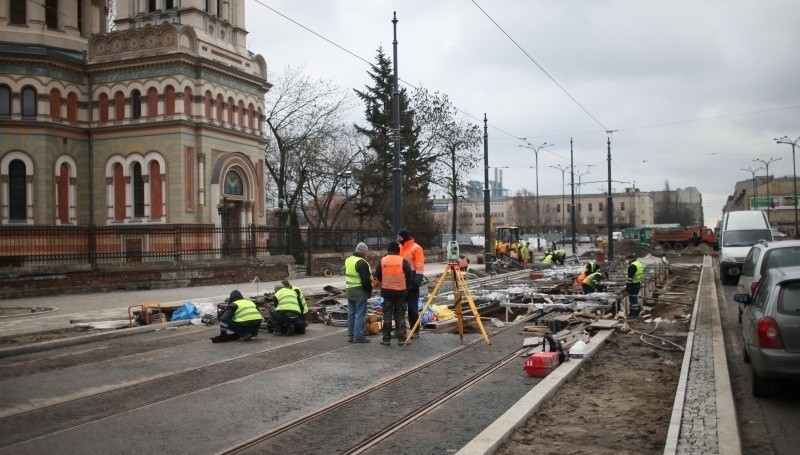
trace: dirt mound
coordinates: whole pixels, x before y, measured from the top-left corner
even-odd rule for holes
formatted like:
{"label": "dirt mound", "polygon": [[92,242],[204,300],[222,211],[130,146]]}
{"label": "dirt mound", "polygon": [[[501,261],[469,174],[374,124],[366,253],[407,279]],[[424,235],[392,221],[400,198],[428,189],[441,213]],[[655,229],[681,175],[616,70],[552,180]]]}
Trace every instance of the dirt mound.
{"label": "dirt mound", "polygon": [[711,255],[715,254],[713,248],[707,244],[703,243],[697,246],[688,246],[679,251],[674,252],[681,255],[696,255],[700,256]]}
{"label": "dirt mound", "polygon": [[615,254],[624,257],[630,254],[636,255],[638,257],[646,256],[648,254],[652,254],[653,250],[649,247],[633,240],[628,239],[624,239],[614,243],[614,250]]}

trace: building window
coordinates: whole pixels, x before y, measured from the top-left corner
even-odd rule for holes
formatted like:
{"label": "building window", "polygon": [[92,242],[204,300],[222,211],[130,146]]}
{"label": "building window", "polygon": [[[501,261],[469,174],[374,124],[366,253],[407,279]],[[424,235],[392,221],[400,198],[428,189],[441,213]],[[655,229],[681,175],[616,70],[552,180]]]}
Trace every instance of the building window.
{"label": "building window", "polygon": [[158,115],[158,93],[156,89],[151,87],[147,93],[147,115],[148,119],[155,119]]}
{"label": "building window", "polygon": [[587,208],[590,213],[591,211],[592,213],[593,209],[592,203],[588,203],[588,204]]}
{"label": "building window", "polygon": [[21,160],[16,159],[9,162],[9,220],[24,221],[27,219],[26,211],[27,207],[26,168],[25,163]]}
{"label": "building window", "polygon": [[57,215],[58,219],[61,224],[69,224],[70,220],[69,212],[70,204],[70,165],[67,163],[62,163],[59,169],[57,184],[57,202],[58,206],[57,211]]}
{"label": "building window", "polygon": [[620,209],[621,211],[625,211],[625,204],[626,203],[622,202],[620,204]]}
{"label": "building window", "polygon": [[225,178],[224,193],[230,195],[243,195],[243,184],[241,178],[238,173],[232,171],[228,171]]}
{"label": "building window", "polygon": [[234,113],[235,105],[234,101],[232,97],[228,97],[227,108],[227,122],[231,127],[234,123]]}
{"label": "building window", "polygon": [[153,12],[157,10],[156,0],[149,0],[148,3],[148,12]]}
{"label": "building window", "polygon": [[131,119],[137,119],[141,118],[141,95],[138,90],[134,89],[131,93]]}
{"label": "building window", "polygon": [[102,123],[108,122],[109,115],[108,108],[108,95],[104,93],[100,93],[98,100],[98,106],[100,121]]}
{"label": "building window", "polygon": [[221,95],[217,95],[216,102],[216,120],[221,123],[224,122],[224,118],[223,114],[224,110],[224,103],[222,95],[220,94]]}
{"label": "building window", "polygon": [[142,167],[140,163],[134,163],[132,169],[132,179],[131,177],[133,196],[133,218],[144,218],[144,213],[145,198],[144,195],[144,181],[142,175]]}
{"label": "building window", "polygon": [[45,0],[45,22],[48,29],[58,29],[58,0]]}
{"label": "building window", "polygon": [[254,121],[255,111],[254,106],[251,102],[249,105],[248,114],[248,126],[250,130],[254,130]]}
{"label": "building window", "polygon": [[174,0],[166,0],[166,5],[165,9],[169,10],[174,8]]}
{"label": "building window", "polygon": [[237,123],[240,128],[244,128],[244,105],[243,101],[240,100],[238,104],[238,111],[237,109],[238,116]]}
{"label": "building window", "polygon": [[9,87],[4,85],[0,85],[0,116],[11,116],[11,91]]}
{"label": "building window", "polygon": [[117,92],[115,95],[114,105],[115,109],[115,121],[123,121],[125,117],[125,98],[123,92]]}
{"label": "building window", "polygon": [[556,204],[556,213],[561,213],[561,204]]}
{"label": "building window", "polygon": [[22,114],[23,118],[35,118],[37,114],[36,103],[36,91],[31,87],[27,87],[22,90]]}
{"label": "building window", "polygon": [[27,0],[11,0],[10,5],[10,12],[9,23],[15,25],[27,25],[27,15],[26,6]]}
{"label": "building window", "polygon": [[67,118],[68,122],[77,123],[77,94],[74,92],[70,92],[67,96]]}
{"label": "building window", "polygon": [[604,203],[600,202],[598,204],[598,211],[602,212],[603,210],[603,204]]}
{"label": "building window", "polygon": [[164,100],[164,113],[166,117],[172,117],[175,112],[175,89],[170,85],[165,87]]}
{"label": "building window", "polygon": [[150,219],[156,220],[160,220],[163,214],[162,203],[162,182],[159,162],[155,160],[150,162],[149,169],[150,199]]}
{"label": "building window", "polygon": [[114,165],[113,172],[113,198],[114,202],[113,211],[113,219],[116,221],[122,221],[125,219],[126,211],[125,182],[123,168],[121,164],[118,163]]}
{"label": "building window", "polygon": [[51,119],[57,121],[61,119],[61,95],[59,90],[54,88],[50,93],[50,115]]}

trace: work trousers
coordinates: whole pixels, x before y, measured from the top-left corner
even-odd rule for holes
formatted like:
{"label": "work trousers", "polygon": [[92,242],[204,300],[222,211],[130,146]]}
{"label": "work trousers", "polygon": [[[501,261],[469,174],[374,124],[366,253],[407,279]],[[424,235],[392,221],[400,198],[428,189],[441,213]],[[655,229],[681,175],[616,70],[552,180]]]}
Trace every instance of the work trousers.
{"label": "work trousers", "polygon": [[407,334],[405,324],[407,301],[405,297],[384,297],[383,306],[383,316],[382,337],[383,341],[391,341],[392,321],[394,321],[397,339],[402,342],[405,341]]}
{"label": "work trousers", "polygon": [[294,311],[281,311],[271,310],[270,313],[268,331],[272,333],[283,335],[287,334],[289,327],[293,327],[293,333],[299,334],[301,333],[305,333],[306,323],[303,315]]}
{"label": "work trousers", "polygon": [[348,336],[348,340],[359,340],[364,339],[365,335],[364,332],[367,307],[367,300],[355,299],[348,298],[348,317],[347,322]]}
{"label": "work trousers", "polygon": [[238,337],[240,337],[248,333],[255,337],[258,333],[262,320],[255,320],[253,321],[248,321],[239,323],[231,321],[226,323],[224,322],[220,322],[220,330],[222,335],[225,335],[228,330]]}
{"label": "work trousers", "polygon": [[626,283],[626,291],[629,297],[630,306],[629,311],[629,316],[634,317],[638,317],[641,311],[641,307],[638,300],[638,294],[641,287],[641,283]]}
{"label": "work trousers", "polygon": [[409,328],[413,328],[415,324],[419,318],[419,303],[420,287],[412,284],[408,287],[408,291],[406,299],[407,305],[408,318]]}
{"label": "work trousers", "polygon": [[595,288],[589,285],[585,284],[582,283],[581,286],[582,286],[583,294],[590,294],[594,292],[595,292]]}

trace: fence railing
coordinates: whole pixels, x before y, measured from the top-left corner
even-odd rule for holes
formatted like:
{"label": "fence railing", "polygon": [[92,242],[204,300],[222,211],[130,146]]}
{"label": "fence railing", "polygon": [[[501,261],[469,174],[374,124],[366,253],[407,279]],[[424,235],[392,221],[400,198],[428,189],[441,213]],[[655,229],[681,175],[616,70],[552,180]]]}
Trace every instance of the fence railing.
{"label": "fence railing", "polygon": [[356,244],[363,241],[376,250],[384,249],[395,238],[392,232],[382,230],[316,229],[298,229],[252,226],[234,229],[208,225],[195,225],[175,224],[152,226],[112,226],[90,227],[60,226],[0,226],[0,267],[47,266],[63,265],[172,262],[234,258],[257,258],[279,254],[291,254],[297,264],[305,264],[307,258],[316,253],[352,251]]}

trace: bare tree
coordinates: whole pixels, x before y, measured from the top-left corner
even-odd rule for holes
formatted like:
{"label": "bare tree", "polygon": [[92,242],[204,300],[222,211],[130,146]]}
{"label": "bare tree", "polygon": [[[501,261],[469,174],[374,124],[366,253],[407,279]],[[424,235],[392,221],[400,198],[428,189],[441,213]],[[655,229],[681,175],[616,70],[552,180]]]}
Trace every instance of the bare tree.
{"label": "bare tree", "polygon": [[[313,79],[304,75],[299,68],[287,67],[282,75],[276,78],[273,89],[268,92],[266,104],[269,108],[266,114],[266,123],[271,134],[266,149],[266,171],[275,185],[273,197],[289,209],[289,220],[294,234],[299,228],[297,213],[304,187],[312,175],[336,172],[328,162],[319,159],[330,145],[337,144],[346,123],[344,119],[352,101],[348,91],[342,90],[329,81]],[[300,242],[294,242],[298,247]]]}
{"label": "bare tree", "polygon": [[526,189],[522,189],[513,196],[511,204],[512,208],[512,215],[509,221],[523,229],[533,231],[533,227],[536,216],[535,203],[536,205],[536,198],[534,194]]}
{"label": "bare tree", "polygon": [[413,103],[417,122],[420,127],[420,151],[422,156],[430,157],[433,163],[432,182],[445,189],[452,202],[451,231],[454,239],[458,231],[458,199],[466,194],[466,175],[479,164],[478,156],[482,139],[480,128],[459,116],[458,111],[451,103],[447,96],[438,92],[432,93],[421,87],[414,92]]}

